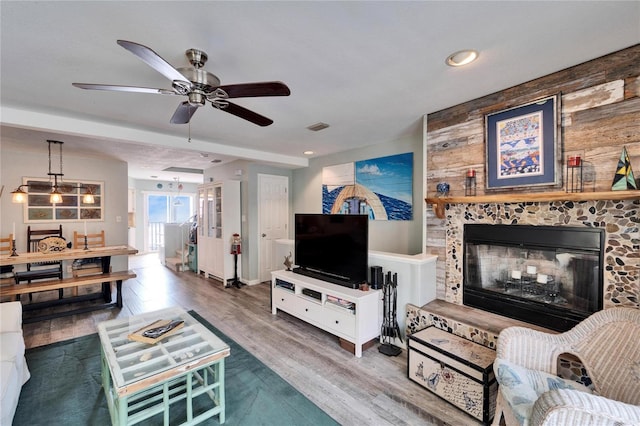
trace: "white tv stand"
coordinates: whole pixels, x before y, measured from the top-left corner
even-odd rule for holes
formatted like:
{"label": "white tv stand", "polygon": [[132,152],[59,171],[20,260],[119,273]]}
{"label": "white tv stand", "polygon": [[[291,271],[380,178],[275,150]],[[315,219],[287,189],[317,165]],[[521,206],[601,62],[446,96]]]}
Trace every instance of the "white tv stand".
{"label": "white tv stand", "polygon": [[288,271],[281,270],[272,272],[272,314],[275,315],[279,309],[354,344],[356,357],[362,357],[362,345],[379,336],[382,324],[383,312],[382,292],[378,290],[363,291],[334,284]]}

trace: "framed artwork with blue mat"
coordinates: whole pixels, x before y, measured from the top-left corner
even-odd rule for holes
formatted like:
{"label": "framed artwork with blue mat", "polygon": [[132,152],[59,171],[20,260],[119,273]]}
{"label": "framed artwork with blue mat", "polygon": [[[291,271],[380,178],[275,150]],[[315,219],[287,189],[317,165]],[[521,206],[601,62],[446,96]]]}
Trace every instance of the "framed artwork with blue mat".
{"label": "framed artwork with blue mat", "polygon": [[496,191],[522,187],[543,186],[560,187],[562,183],[562,168],[560,134],[560,116],[559,95],[554,95],[520,106],[491,114],[485,115],[486,171],[486,189]]}

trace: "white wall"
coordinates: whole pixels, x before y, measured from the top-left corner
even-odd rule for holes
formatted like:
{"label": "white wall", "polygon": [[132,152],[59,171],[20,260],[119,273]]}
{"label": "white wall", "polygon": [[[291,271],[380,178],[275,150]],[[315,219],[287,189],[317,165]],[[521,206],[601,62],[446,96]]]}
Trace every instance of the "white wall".
{"label": "white wall", "polygon": [[[241,203],[243,251],[241,258],[243,282],[253,282],[258,279],[258,197],[257,174],[268,174],[288,177],[290,181],[289,201],[290,205],[290,223],[293,223],[293,217],[295,213],[321,212],[322,194],[321,179],[322,167],[351,161],[355,161],[409,152],[414,152],[413,189],[413,221],[371,221],[369,250],[411,255],[423,253],[424,215],[423,166],[425,162],[423,156],[422,134],[419,132],[412,136],[401,140],[371,146],[334,155],[319,157],[310,161],[309,167],[292,170],[244,161],[237,161],[223,165],[212,167],[204,171],[204,181],[241,180]],[[291,225],[289,238],[294,238]]]}
{"label": "white wall", "polygon": [[[413,255],[423,252],[423,213],[425,208],[423,192],[423,169],[425,162],[423,158],[422,135],[419,133],[411,137],[327,156],[320,157],[310,160],[309,168],[295,169],[293,173],[292,200],[292,215],[296,213],[322,213],[322,167],[410,152],[414,153],[413,184],[413,219],[409,221],[370,221],[369,230],[369,249],[379,251]],[[293,238],[293,234],[288,237]]]}
{"label": "white wall", "polygon": [[[67,151],[63,151],[63,171],[65,180],[83,180],[104,181],[103,201],[104,205],[104,222],[87,222],[88,233],[105,229],[106,245],[122,245],[128,243],[127,226],[127,178],[128,170],[127,163],[103,158],[78,157]],[[48,165],[48,152],[46,142],[42,142],[42,152],[21,152],[0,146],[0,181],[4,188],[0,202],[0,235],[11,234],[14,221],[16,228],[16,242],[18,253],[26,251],[26,234],[28,225],[24,223],[23,204],[15,204],[11,202],[11,192],[21,184],[23,177],[39,177],[47,179]],[[62,221],[63,235],[67,240],[73,239],[73,231],[83,232],[84,221]],[[113,270],[122,270],[127,268],[128,262],[126,256],[119,256],[112,259]],[[31,227],[43,229],[52,223],[33,223]]]}

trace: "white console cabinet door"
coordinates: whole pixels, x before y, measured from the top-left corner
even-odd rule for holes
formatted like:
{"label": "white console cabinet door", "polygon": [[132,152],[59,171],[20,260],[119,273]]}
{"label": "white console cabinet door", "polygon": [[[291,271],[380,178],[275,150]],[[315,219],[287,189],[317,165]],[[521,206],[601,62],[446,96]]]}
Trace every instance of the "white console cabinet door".
{"label": "white console cabinet door", "polygon": [[[285,312],[354,344],[356,357],[362,357],[362,345],[379,336],[382,323],[383,311],[382,292],[378,290],[360,291],[327,282],[288,271],[273,271],[272,276],[272,314],[277,314],[277,309]],[[345,303],[341,306],[333,302],[337,298]],[[306,294],[302,290],[311,291],[312,295]]]}

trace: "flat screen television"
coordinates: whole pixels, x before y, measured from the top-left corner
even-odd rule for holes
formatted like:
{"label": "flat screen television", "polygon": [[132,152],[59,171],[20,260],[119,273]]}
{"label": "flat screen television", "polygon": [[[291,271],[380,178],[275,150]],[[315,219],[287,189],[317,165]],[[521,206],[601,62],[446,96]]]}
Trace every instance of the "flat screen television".
{"label": "flat screen television", "polygon": [[357,288],[367,281],[368,263],[368,215],[363,215],[295,214],[295,262],[297,266],[292,271],[351,288]]}

